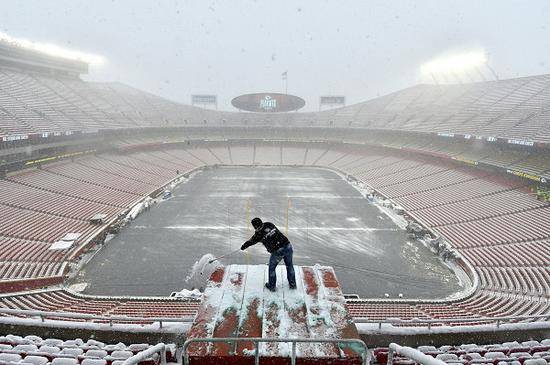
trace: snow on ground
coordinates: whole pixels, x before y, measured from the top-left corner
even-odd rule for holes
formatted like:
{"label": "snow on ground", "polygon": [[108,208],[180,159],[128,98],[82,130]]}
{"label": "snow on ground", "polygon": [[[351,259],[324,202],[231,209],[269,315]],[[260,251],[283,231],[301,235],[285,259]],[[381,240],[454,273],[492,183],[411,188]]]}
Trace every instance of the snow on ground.
{"label": "snow on ground", "polygon": [[[204,290],[207,282],[212,274],[215,270],[223,265],[217,260],[215,260],[215,256],[209,253],[207,253],[200,258],[192,267],[189,274],[186,279],[186,283],[195,289]],[[181,290],[180,293],[184,293]]]}
{"label": "snow on ground", "polygon": [[201,292],[197,289],[190,290],[184,289],[178,292],[173,292],[171,296],[180,299],[201,299],[202,295],[202,292]]}
{"label": "snow on ground", "polygon": [[196,175],[196,174],[200,173],[200,169],[191,174],[187,177],[181,176],[171,181],[165,188],[164,193],[155,198],[147,197],[140,202],[133,206],[127,214],[125,218],[126,222],[134,220],[144,211],[148,209],[155,204],[158,204],[168,200],[172,197],[172,191],[179,185],[188,182],[191,177]]}
{"label": "snow on ground", "polygon": [[399,228],[404,229],[408,226],[408,221],[401,215],[397,214],[394,208],[390,205],[389,201],[382,198],[375,197],[372,202],[378,209],[386,214]]}
{"label": "snow on ground", "polygon": [[374,194],[374,190],[369,187],[365,184],[361,182],[353,181],[348,181],[356,190],[360,192],[363,197],[367,199],[394,222],[399,228],[404,229],[408,226],[408,221],[400,214],[397,213],[403,209],[394,204],[389,200],[382,197]]}
{"label": "snow on ground", "polygon": [[136,219],[138,215],[142,213],[145,210],[150,208],[150,206],[154,204],[154,200],[152,198],[148,197],[141,202],[134,205],[130,211],[126,216],[124,220],[129,221]]}
{"label": "snow on ground", "polygon": [[75,292],[82,292],[86,289],[87,285],[87,283],[80,283],[76,284],[70,285],[68,289]]}

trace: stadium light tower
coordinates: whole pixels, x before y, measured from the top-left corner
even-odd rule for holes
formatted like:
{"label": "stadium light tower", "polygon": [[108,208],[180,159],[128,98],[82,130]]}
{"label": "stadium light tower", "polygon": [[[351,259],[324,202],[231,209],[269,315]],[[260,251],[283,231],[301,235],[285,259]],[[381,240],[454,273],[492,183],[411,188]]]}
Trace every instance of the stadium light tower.
{"label": "stadium light tower", "polygon": [[483,74],[479,68],[484,66],[487,67],[495,77],[495,79],[499,79],[494,71],[488,64],[488,55],[483,51],[471,51],[473,52],[468,52],[440,57],[426,63],[421,66],[421,73],[432,78],[437,85],[440,78],[446,79],[450,76],[460,82],[462,82],[460,75],[467,75],[471,80],[471,76],[470,72],[475,70],[482,76],[482,80],[484,80]]}

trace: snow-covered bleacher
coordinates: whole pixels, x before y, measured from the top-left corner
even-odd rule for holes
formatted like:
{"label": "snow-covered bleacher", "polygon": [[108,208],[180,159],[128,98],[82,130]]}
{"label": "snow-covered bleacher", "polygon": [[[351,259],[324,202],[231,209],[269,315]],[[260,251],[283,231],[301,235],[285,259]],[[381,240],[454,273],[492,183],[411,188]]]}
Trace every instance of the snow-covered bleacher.
{"label": "snow-covered bleacher", "polygon": [[[550,104],[550,75],[544,75],[505,80],[459,85],[419,85],[368,101],[342,108],[315,113],[261,114],[213,111],[179,104],[119,83],[103,83],[85,82],[79,79],[52,75],[26,73],[0,67],[0,150],[21,146],[38,145],[55,141],[77,141],[83,138],[95,138],[94,143],[101,142],[103,137],[113,131],[123,134],[125,130],[163,129],[164,127],[181,129],[182,138],[194,138],[285,139],[348,140],[358,133],[356,141],[413,150],[517,171],[548,181],[550,177],[550,165],[547,151],[541,148],[550,142],[549,108]],[[0,155],[0,163],[18,161],[31,158],[27,151],[21,150],[16,153]],[[249,163],[248,159],[242,159],[236,147],[235,163]],[[36,156],[51,155],[53,151],[32,151]],[[263,150],[258,150],[257,163],[264,161]],[[128,143],[137,142],[139,138],[129,138]],[[289,126],[303,129],[290,131]],[[254,154],[251,163],[257,162]]]}
{"label": "snow-covered bleacher", "polygon": [[[412,365],[419,364],[413,358],[422,358],[424,364],[429,364],[431,359],[438,360],[430,363],[436,364],[462,364],[467,365],[482,364],[505,365],[545,365],[550,364],[550,339],[537,339],[484,344],[480,343],[451,344],[438,346],[428,345],[422,345],[412,348],[402,347],[395,344],[390,344],[386,347],[377,347],[371,350],[371,363],[383,365]],[[62,365],[120,365],[127,359],[139,353],[149,349],[153,349],[154,344],[140,343],[107,343],[92,339],[84,340],[80,338],[67,339],[51,338],[44,338],[34,335],[21,336],[9,334],[0,335],[0,364]],[[177,363],[179,350],[176,344],[169,344],[165,346],[167,363]],[[151,365],[160,364],[160,353],[156,353],[139,362],[140,365]],[[390,363],[388,364],[390,349],[392,353]]]}
{"label": "snow-covered bleacher", "polygon": [[[43,286],[61,282],[69,264],[77,261],[82,248],[104,225],[92,225],[87,218],[91,213],[106,213],[109,220],[128,209],[143,197],[176,177],[176,170],[183,173],[199,166],[213,164],[246,164],[259,163],[313,165],[333,168],[354,175],[403,207],[409,214],[448,239],[452,246],[472,264],[480,279],[478,290],[470,297],[452,302],[411,302],[347,300],[352,316],[380,320],[395,317],[410,319],[471,318],[471,324],[482,317],[547,314],[550,309],[550,273],[547,266],[550,255],[548,223],[550,216],[550,206],[524,190],[525,182],[518,178],[504,178],[499,174],[410,153],[402,154],[390,150],[360,146],[314,143],[244,142],[215,142],[122,154],[99,154],[11,174],[1,183],[0,203],[2,216],[0,227],[0,288],[5,292]],[[22,292],[16,295],[5,295],[0,298],[0,308],[86,312],[90,301],[60,289],[50,291]],[[152,313],[164,305],[162,300],[152,303],[115,300],[102,299],[92,312],[99,314],[113,314]],[[49,246],[68,233],[81,233],[73,245],[63,250],[50,250]],[[193,313],[197,303],[179,302],[177,308]],[[25,285],[15,286],[21,278],[26,280]],[[43,300],[42,295],[55,296],[52,300]],[[52,283],[44,278],[56,278]]]}
{"label": "snow-covered bleacher", "polygon": [[[0,308],[29,310],[49,312],[63,312],[77,314],[86,314],[135,317],[150,318],[182,318],[194,315],[198,307],[198,303],[194,301],[169,300],[160,298],[156,299],[148,298],[138,298],[121,297],[113,298],[86,296],[80,295],[61,289],[50,289],[17,293],[0,297]],[[48,315],[44,315],[45,320],[65,320],[64,318]],[[90,322],[105,323],[104,319],[90,320]],[[128,319],[122,323],[132,323]],[[148,323],[142,320],[137,323]]]}
{"label": "snow-covered bleacher", "polygon": [[[448,364],[482,364],[505,365],[546,365],[550,363],[550,339],[542,339],[541,341],[533,340],[521,342],[516,341],[493,344],[478,344],[470,343],[468,344],[436,346],[428,345],[419,346],[415,349],[421,353]],[[374,363],[385,365],[388,364],[388,355],[391,348],[385,347],[373,349],[373,357]],[[414,365],[418,363],[408,356],[397,354],[392,357],[391,365]]]}
{"label": "snow-covered bleacher", "polygon": [[[120,365],[129,358],[154,346],[144,343],[125,344],[121,342],[109,344],[92,339],[85,341],[79,338],[68,340],[64,340],[56,338],[43,338],[33,335],[28,335],[24,337],[16,335],[0,336],[0,364],[57,365]],[[175,345],[167,345],[166,350],[166,361],[176,363]],[[138,363],[142,365],[154,365],[160,363],[160,357],[158,353]]]}
{"label": "snow-covered bleacher", "polygon": [[[46,165],[41,168],[15,173],[0,181],[0,246],[8,251],[2,251],[0,266],[0,292],[32,288],[61,282],[68,270],[68,264],[75,263],[84,249],[94,237],[102,231],[108,223],[142,199],[177,177],[176,171],[183,173],[197,166],[197,161],[180,155],[173,156],[162,151],[147,153],[137,153],[131,156],[118,155],[94,156]],[[52,245],[71,233],[78,234],[77,238],[65,248],[53,250]],[[95,214],[104,214],[104,224],[95,224],[90,221]],[[53,280],[44,282],[48,278]]]}
{"label": "snow-covered bleacher", "polygon": [[419,85],[368,101],[342,108],[315,113],[265,114],[222,112],[201,109],[173,102],[119,83],[103,83],[85,82],[77,78],[65,78],[58,76],[33,74],[0,68],[0,136],[83,132],[87,133],[110,129],[198,125],[207,126],[233,126],[237,125],[264,126],[357,127],[369,129],[476,136],[483,138],[500,138],[547,144],[550,140],[550,128],[548,124],[548,109],[550,105],[550,75],[544,75],[460,85]]}

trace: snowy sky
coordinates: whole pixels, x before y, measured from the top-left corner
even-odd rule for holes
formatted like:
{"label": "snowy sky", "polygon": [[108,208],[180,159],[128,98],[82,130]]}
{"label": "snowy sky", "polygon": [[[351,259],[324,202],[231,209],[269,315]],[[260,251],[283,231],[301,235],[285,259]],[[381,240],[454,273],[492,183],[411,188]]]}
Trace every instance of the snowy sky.
{"label": "snowy sky", "polygon": [[267,91],[278,92],[285,90],[280,74],[288,70],[288,92],[306,98],[306,110],[317,110],[319,95],[346,95],[350,104],[408,87],[422,81],[419,70],[422,63],[444,53],[483,48],[489,55],[489,63],[502,78],[550,73],[550,0],[462,0],[458,1],[436,0],[391,1],[387,0],[338,1],[309,0],[305,1],[277,0],[188,1],[116,0],[1,0],[0,30],[14,37],[54,43],[68,48],[103,55],[108,59],[105,64],[91,69],[88,80],[119,81],[188,104],[192,93],[218,94],[221,108],[231,110],[230,99],[242,93]]}

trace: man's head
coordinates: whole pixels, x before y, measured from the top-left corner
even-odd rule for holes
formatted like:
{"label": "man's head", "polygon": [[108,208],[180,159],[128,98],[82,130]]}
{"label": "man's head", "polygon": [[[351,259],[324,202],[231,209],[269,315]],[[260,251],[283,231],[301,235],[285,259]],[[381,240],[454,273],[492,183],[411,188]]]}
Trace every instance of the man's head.
{"label": "man's head", "polygon": [[252,219],[251,223],[255,230],[256,231],[260,230],[263,224],[262,220],[259,218],[257,217]]}

